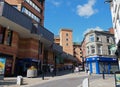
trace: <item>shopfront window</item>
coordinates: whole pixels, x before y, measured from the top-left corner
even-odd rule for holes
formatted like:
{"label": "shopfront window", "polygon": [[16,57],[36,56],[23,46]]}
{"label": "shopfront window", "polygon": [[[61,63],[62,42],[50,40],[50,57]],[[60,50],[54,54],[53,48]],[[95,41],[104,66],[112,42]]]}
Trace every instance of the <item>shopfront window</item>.
{"label": "shopfront window", "polygon": [[11,76],[12,72],[12,68],[13,60],[11,58],[7,58],[6,62],[5,71],[5,75],[7,76]]}

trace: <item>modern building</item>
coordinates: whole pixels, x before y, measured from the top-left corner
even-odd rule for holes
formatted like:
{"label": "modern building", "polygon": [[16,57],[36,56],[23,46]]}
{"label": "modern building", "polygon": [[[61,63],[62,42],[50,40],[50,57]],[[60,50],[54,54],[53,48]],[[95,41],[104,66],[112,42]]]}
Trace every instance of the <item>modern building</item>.
{"label": "modern building", "polygon": [[0,58],[4,58],[6,59],[5,72],[5,76],[10,76],[19,74],[20,75],[26,75],[27,70],[30,66],[34,65],[38,70],[38,71],[42,71],[44,66],[45,71],[47,71],[47,65],[51,64],[55,64],[55,59],[56,55],[62,52],[62,47],[54,43],[54,34],[44,27],[44,0],[0,0]]}
{"label": "modern building", "polygon": [[104,72],[105,73],[111,73],[116,71],[117,69],[118,71],[118,62],[116,57],[115,56],[115,49],[113,51],[114,46],[115,47],[114,34],[112,34],[108,31],[98,31],[93,30],[89,31],[89,32],[85,34],[84,42],[81,43],[84,45],[82,45],[84,48],[81,49],[85,50],[83,49],[85,48],[86,53],[84,57],[86,58],[86,67],[88,67],[91,73],[94,73],[99,74]]}

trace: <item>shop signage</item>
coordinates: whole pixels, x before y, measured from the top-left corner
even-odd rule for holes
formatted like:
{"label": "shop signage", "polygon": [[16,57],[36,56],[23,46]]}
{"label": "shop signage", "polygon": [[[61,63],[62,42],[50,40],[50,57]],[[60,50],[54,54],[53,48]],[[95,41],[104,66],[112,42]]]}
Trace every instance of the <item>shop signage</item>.
{"label": "shop signage", "polygon": [[4,76],[5,66],[6,59],[4,58],[0,58],[0,80],[3,80]]}

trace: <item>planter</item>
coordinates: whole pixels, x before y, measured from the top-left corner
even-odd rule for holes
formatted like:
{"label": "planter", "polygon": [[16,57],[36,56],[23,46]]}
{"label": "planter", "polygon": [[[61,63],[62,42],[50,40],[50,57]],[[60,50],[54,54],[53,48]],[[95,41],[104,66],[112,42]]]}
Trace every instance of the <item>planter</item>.
{"label": "planter", "polygon": [[28,69],[27,72],[27,77],[37,77],[37,69],[33,70]]}

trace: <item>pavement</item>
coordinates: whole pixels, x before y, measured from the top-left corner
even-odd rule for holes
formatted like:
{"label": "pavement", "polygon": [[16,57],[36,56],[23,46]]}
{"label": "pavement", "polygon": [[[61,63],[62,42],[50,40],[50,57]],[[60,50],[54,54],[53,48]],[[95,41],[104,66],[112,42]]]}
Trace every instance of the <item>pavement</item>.
{"label": "pavement", "polygon": [[99,79],[95,79],[91,81],[90,80],[96,76],[96,74],[88,75],[88,74],[84,72],[79,72],[81,73],[71,73],[61,74],[54,77],[50,76],[51,75],[45,76],[44,80],[43,81],[40,75],[40,77],[32,78],[23,77],[23,84],[22,85],[18,85],[16,84],[17,78],[18,77],[5,77],[4,80],[1,81],[0,79],[0,87],[27,87],[32,86],[36,84],[40,84],[50,81],[61,79],[68,78],[77,77],[84,76],[88,76],[89,80],[89,87],[115,87],[115,84],[114,75],[105,75],[105,79],[102,78],[102,75],[98,75],[101,77]]}

